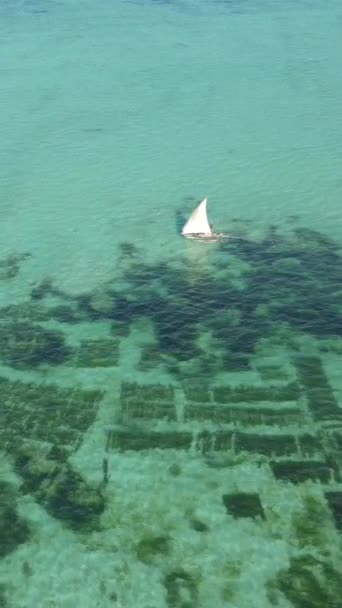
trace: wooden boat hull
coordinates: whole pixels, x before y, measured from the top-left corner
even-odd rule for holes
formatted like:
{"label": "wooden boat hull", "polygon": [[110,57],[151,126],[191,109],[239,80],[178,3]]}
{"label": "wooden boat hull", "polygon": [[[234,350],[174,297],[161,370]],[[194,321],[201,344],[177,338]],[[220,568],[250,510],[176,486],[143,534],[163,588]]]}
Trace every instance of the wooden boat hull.
{"label": "wooden boat hull", "polygon": [[229,236],[222,233],[214,233],[210,235],[200,234],[188,234],[182,235],[184,238],[193,240],[197,240],[210,243],[211,242],[216,242],[217,240],[230,238],[229,237]]}

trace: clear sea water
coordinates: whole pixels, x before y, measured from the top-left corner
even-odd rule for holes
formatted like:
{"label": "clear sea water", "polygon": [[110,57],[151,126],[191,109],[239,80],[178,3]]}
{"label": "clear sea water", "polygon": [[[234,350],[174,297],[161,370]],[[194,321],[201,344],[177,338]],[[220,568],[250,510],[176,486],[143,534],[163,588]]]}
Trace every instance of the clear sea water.
{"label": "clear sea water", "polygon": [[[9,608],[95,607],[146,608],[297,608],[340,607],[342,460],[342,383],[340,377],[342,345],[342,240],[340,159],[342,154],[342,5],[336,0],[68,0],[0,0],[0,8],[0,520],[0,605]],[[207,195],[209,217],[216,229],[238,238],[209,244],[182,240],[179,229],[197,203]]]}

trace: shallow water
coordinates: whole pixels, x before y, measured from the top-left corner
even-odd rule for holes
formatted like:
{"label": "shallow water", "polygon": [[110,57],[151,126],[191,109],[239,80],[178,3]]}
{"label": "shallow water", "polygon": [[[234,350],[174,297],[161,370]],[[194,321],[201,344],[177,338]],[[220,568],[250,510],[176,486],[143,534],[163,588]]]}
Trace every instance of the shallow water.
{"label": "shallow water", "polygon": [[[74,607],[209,608],[339,606],[340,580],[342,389],[339,370],[342,347],[342,224],[340,216],[341,98],[341,46],[342,10],[338,1],[199,1],[51,2],[2,2],[0,7],[1,133],[0,222],[0,323],[1,452],[0,469],[0,605],[16,608]],[[209,196],[209,215],[216,228],[237,237],[229,241],[207,244],[180,239],[180,228],[198,201]]]}

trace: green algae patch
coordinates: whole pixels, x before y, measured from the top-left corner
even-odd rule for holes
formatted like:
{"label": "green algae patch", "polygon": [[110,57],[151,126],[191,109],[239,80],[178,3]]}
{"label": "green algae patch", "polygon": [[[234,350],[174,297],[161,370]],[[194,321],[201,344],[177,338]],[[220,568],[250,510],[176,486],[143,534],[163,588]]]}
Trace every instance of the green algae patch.
{"label": "green algae patch", "polygon": [[148,536],[144,536],[139,542],[136,547],[136,553],[139,560],[145,563],[151,563],[157,558],[161,556],[166,555],[170,552],[171,548],[171,539],[166,536],[161,536],[152,535]]}
{"label": "green algae patch", "polygon": [[327,483],[331,480],[332,474],[332,470],[323,459],[322,461],[315,460],[298,460],[293,459],[289,460],[275,461],[269,462],[276,479],[287,481],[297,484],[303,483],[308,480],[319,481],[323,483]]}
{"label": "green algae patch", "polygon": [[288,456],[297,452],[295,437],[289,434],[271,434],[247,433],[237,432],[235,438],[235,447],[236,451],[245,451],[257,454],[262,454],[266,456]]}
{"label": "green algae patch", "polygon": [[21,254],[11,254],[5,258],[0,259],[0,281],[10,279],[16,277],[20,270],[21,263],[25,260],[30,257],[30,253],[25,253]]}
{"label": "green algae patch", "polygon": [[176,411],[174,399],[174,391],[173,387],[160,384],[151,384],[147,385],[123,382],[121,386],[121,391],[120,400],[123,414],[129,418],[161,419],[176,420]]}
{"label": "green algae patch", "polygon": [[78,316],[76,312],[73,307],[66,304],[61,304],[52,306],[46,309],[45,315],[47,319],[53,319],[59,323],[72,324],[78,323],[81,319]]}
{"label": "green algae patch", "polygon": [[79,348],[75,350],[74,365],[77,367],[94,368],[118,366],[119,360],[119,341],[108,339],[93,339],[91,340],[83,340],[81,343]]}
{"label": "green algae patch", "polygon": [[196,518],[190,520],[190,527],[197,532],[203,533],[209,531],[209,527],[205,523],[200,520]]}
{"label": "green algae patch", "polygon": [[30,539],[30,529],[26,521],[19,516],[16,506],[16,495],[12,487],[6,482],[0,481],[0,558],[9,554],[16,550],[18,546],[26,542]]}
{"label": "green algae patch", "polygon": [[307,554],[299,557],[291,557],[289,569],[280,571],[275,580],[268,584],[270,599],[276,600],[278,590],[284,595],[294,608],[320,608],[324,607],[335,608],[341,608],[342,586],[342,579],[339,573],[329,561],[311,556]]}
{"label": "green algae patch", "polygon": [[130,450],[137,451],[156,449],[189,449],[192,443],[193,439],[192,433],[184,431],[180,432],[174,431],[161,432],[157,431],[144,431],[140,429],[122,429],[109,432],[108,443],[109,449],[115,449],[121,451],[126,451]]}
{"label": "green algae patch", "polygon": [[317,421],[342,420],[342,412],[336,399],[333,391],[329,383],[323,367],[322,361],[319,357],[309,356],[302,356],[295,359],[295,363],[300,381],[305,389],[308,401],[309,408],[314,420]]}
{"label": "green algae patch", "polygon": [[161,364],[163,360],[158,348],[156,345],[149,345],[142,347],[140,360],[138,364],[138,371],[148,371],[153,369],[157,366]]}
{"label": "green algae patch", "polygon": [[211,396],[209,391],[209,387],[207,383],[201,383],[199,380],[195,383],[184,383],[184,392],[187,400],[197,403],[209,403],[211,400]]}
{"label": "green algae patch", "polygon": [[59,455],[58,461],[54,449],[46,454],[41,450],[27,446],[17,451],[14,461],[16,473],[22,477],[24,484],[24,489],[32,494],[41,505],[54,517],[63,521],[70,527],[77,531],[87,530],[97,526],[99,516],[103,513],[105,505],[104,497],[99,489],[88,484],[79,473],[74,470],[68,461]]}
{"label": "green algae patch", "polygon": [[6,589],[5,585],[1,584],[0,585],[0,608],[9,608],[9,605],[7,601],[7,596]]}
{"label": "green algae patch", "polygon": [[67,360],[71,353],[70,349],[66,344],[64,336],[61,332],[54,331],[46,329],[39,325],[23,322],[3,324],[0,328],[0,355],[2,360],[5,364],[18,369],[34,369],[44,364],[55,365],[63,363]]}
{"label": "green algae patch", "polygon": [[326,491],[325,495],[328,505],[333,515],[334,520],[336,527],[339,531],[342,531],[342,491]]}
{"label": "green algae patch", "polygon": [[222,497],[223,503],[227,511],[236,518],[255,518],[260,517],[261,519],[265,519],[265,515],[259,495],[255,493],[237,493],[235,494],[224,494]]}
{"label": "green algae patch", "polygon": [[214,389],[214,400],[219,403],[260,402],[279,402],[294,401],[298,399],[301,393],[299,385],[295,382],[292,382],[283,387],[279,387],[240,386],[232,388],[227,386],[218,387]]}
{"label": "green algae patch", "polygon": [[319,549],[324,547],[328,543],[327,524],[329,521],[329,514],[325,504],[318,498],[314,496],[308,495],[303,497],[303,509],[298,513],[294,513],[292,517],[292,525],[295,536],[300,547],[304,548],[309,546],[313,546]]}
{"label": "green algae patch", "polygon": [[62,388],[53,384],[39,384],[17,381],[12,381],[0,376],[0,393],[3,405],[2,414],[2,424],[0,428],[0,439],[2,444],[11,453],[15,453],[25,440],[43,441],[73,449],[78,445],[82,435],[94,421],[103,394],[99,391]]}
{"label": "green algae patch", "polygon": [[182,569],[171,571],[164,579],[164,583],[167,595],[167,603],[170,608],[196,608],[198,599],[198,592],[196,583],[192,576]]}

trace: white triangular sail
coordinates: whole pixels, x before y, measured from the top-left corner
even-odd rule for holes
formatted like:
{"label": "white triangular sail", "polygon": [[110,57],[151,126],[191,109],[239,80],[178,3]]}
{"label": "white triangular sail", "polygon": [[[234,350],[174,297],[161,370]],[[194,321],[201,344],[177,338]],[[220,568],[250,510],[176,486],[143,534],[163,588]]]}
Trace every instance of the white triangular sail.
{"label": "white triangular sail", "polygon": [[199,234],[212,235],[212,231],[208,221],[206,208],[207,202],[207,198],[205,198],[196,208],[188,220],[185,224],[182,230],[182,235]]}

